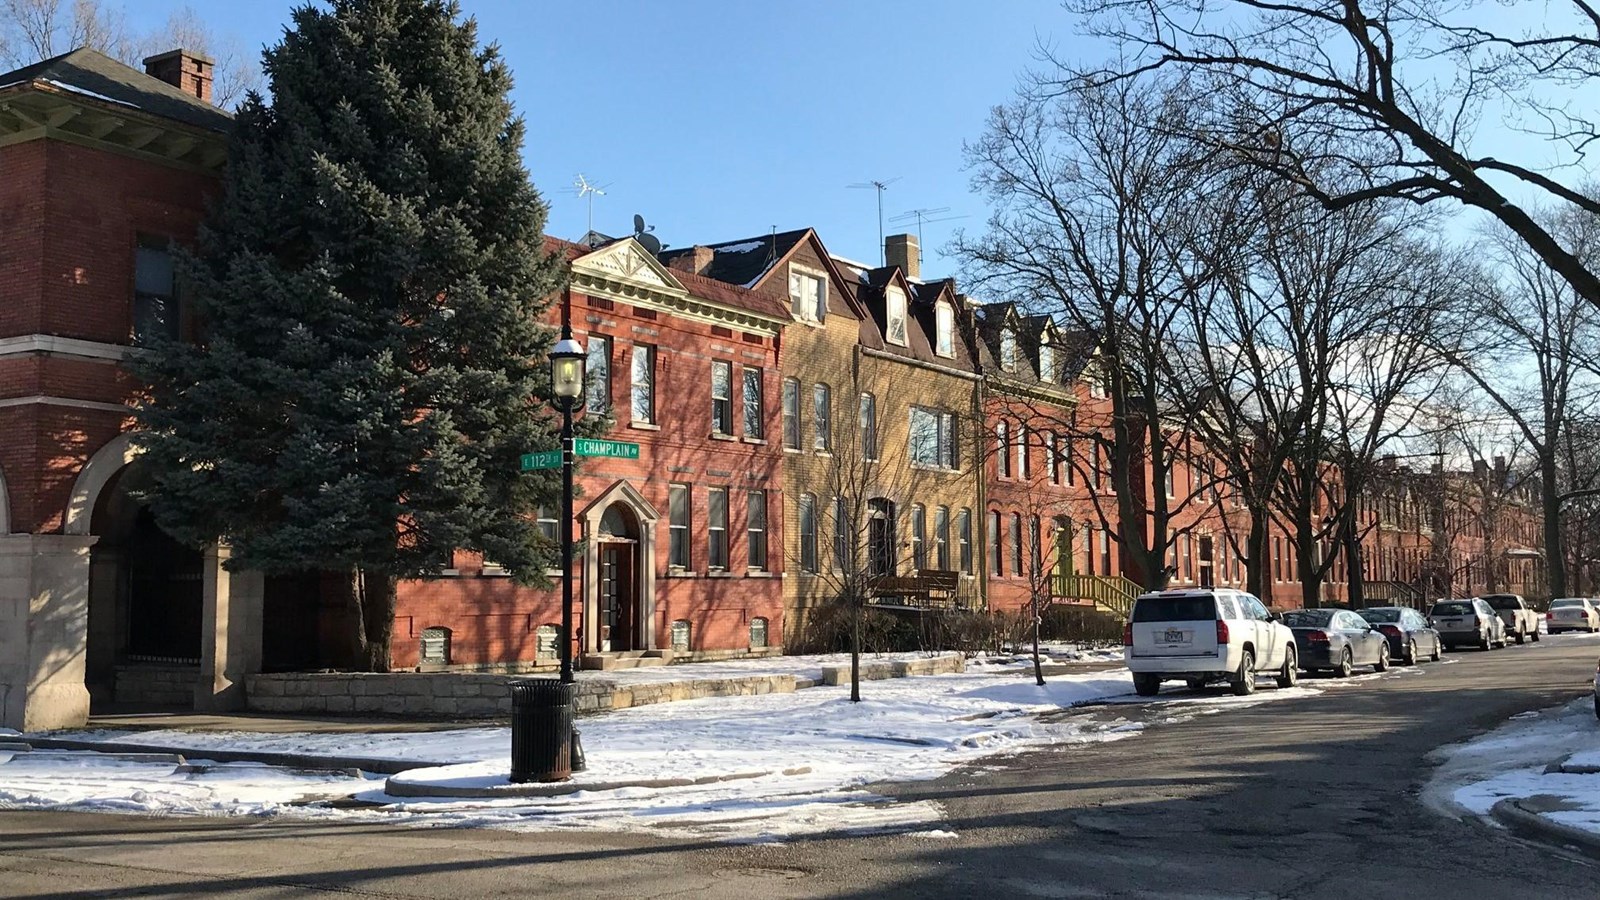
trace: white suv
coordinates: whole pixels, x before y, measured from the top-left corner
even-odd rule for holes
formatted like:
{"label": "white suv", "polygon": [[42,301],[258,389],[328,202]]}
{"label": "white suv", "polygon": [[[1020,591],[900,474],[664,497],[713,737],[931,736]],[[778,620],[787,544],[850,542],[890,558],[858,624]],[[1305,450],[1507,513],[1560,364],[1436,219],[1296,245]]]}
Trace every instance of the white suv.
{"label": "white suv", "polygon": [[1125,661],[1132,675],[1136,693],[1142,696],[1157,695],[1162,681],[1182,679],[1194,690],[1214,681],[1229,681],[1235,694],[1244,695],[1254,692],[1257,672],[1275,672],[1278,687],[1292,687],[1298,679],[1298,664],[1293,634],[1253,595],[1233,589],[1179,589],[1146,594],[1137,598],[1124,633]]}

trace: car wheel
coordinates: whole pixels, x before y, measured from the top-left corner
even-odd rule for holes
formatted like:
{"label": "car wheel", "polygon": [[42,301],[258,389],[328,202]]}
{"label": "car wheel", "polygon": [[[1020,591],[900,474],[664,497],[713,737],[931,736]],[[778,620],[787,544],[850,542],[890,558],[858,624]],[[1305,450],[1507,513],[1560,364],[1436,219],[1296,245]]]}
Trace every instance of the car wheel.
{"label": "car wheel", "polygon": [[1291,647],[1287,651],[1284,663],[1277,676],[1276,683],[1279,688],[1293,688],[1298,682],[1298,665],[1296,651]]}
{"label": "car wheel", "polygon": [[1352,674],[1353,666],[1353,654],[1347,647],[1342,653],[1339,665],[1332,670],[1335,677],[1340,678],[1347,678]]}
{"label": "car wheel", "polygon": [[1374,672],[1384,672],[1388,670],[1390,666],[1390,656],[1387,641],[1380,646],[1380,648],[1377,660],[1373,665]]}
{"label": "car wheel", "polygon": [[1406,650],[1402,661],[1407,665],[1415,665],[1420,662],[1420,658],[1418,648],[1415,639],[1409,639],[1407,643]]}
{"label": "car wheel", "polygon": [[1188,690],[1197,692],[1203,690],[1206,684],[1205,679],[1190,678],[1185,680]]}
{"label": "car wheel", "polygon": [[1431,661],[1438,662],[1442,658],[1443,650],[1442,640],[1436,638],[1431,656]]}
{"label": "car wheel", "polygon": [[1478,648],[1482,651],[1487,651],[1491,649],[1492,645],[1491,638],[1486,634],[1481,634],[1478,644]]}
{"label": "car wheel", "polygon": [[1531,634],[1531,640],[1536,643],[1540,641],[1541,637],[1540,633],[1536,625],[1535,628]]}
{"label": "car wheel", "polygon": [[1518,631],[1515,636],[1515,642],[1520,645],[1524,644],[1526,638],[1524,632]]}
{"label": "car wheel", "polygon": [[1154,696],[1159,692],[1161,680],[1153,675],[1135,673],[1133,678],[1135,693],[1140,696]]}
{"label": "car wheel", "polygon": [[1243,651],[1240,667],[1232,683],[1232,690],[1235,695],[1244,696],[1252,694],[1255,690],[1255,659],[1252,651],[1247,649]]}

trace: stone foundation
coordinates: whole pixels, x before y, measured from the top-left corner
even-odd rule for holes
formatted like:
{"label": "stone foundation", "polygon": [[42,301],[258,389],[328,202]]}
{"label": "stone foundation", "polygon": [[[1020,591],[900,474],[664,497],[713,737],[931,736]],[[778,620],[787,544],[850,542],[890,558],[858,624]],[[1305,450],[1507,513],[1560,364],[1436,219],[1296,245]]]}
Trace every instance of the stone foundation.
{"label": "stone foundation", "polygon": [[115,669],[113,699],[118,704],[157,706],[168,708],[190,708],[194,705],[196,684],[200,677],[200,666],[154,665],[123,665]]}

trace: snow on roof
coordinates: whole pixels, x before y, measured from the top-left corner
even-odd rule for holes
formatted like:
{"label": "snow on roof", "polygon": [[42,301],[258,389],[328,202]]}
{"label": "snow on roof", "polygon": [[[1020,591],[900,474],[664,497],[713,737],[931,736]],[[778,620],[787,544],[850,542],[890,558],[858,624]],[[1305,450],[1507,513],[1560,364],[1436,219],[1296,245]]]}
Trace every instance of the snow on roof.
{"label": "snow on roof", "polygon": [[751,252],[763,248],[767,245],[767,241],[763,239],[757,239],[724,246],[718,246],[712,249],[717,253],[742,253]]}
{"label": "snow on roof", "polygon": [[131,102],[114,98],[54,79],[41,79],[41,81],[54,87],[102,101],[138,109],[138,105]]}

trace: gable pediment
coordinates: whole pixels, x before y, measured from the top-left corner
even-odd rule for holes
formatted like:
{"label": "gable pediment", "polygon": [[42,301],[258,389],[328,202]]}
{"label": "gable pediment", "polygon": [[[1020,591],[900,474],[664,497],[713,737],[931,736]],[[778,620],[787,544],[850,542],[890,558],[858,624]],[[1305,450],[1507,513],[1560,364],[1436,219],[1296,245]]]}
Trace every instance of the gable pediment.
{"label": "gable pediment", "polygon": [[627,238],[613,243],[576,259],[572,262],[572,270],[576,280],[583,284],[586,291],[599,291],[635,296],[642,292],[647,295],[653,293],[679,298],[686,297],[689,293],[670,271],[633,239]]}

